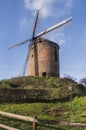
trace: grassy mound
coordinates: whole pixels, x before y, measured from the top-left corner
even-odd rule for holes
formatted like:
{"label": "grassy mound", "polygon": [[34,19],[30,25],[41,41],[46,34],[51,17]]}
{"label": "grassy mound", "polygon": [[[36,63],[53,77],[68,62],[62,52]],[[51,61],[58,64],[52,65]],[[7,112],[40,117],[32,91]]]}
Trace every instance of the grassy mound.
{"label": "grassy mound", "polygon": [[[86,89],[81,85],[77,84],[74,80],[66,78],[46,77],[22,77],[18,78],[13,78],[8,80],[4,80],[0,81],[0,92],[1,97],[3,94],[3,98],[0,97],[0,100],[3,100],[6,95],[7,94],[8,94],[6,98],[7,99],[15,98],[15,95],[17,95],[17,100],[19,95],[19,105],[18,103],[10,103],[6,102],[3,104],[2,102],[0,105],[0,111],[3,111],[17,114],[34,117],[35,116],[37,116],[38,119],[45,120],[65,121],[78,122],[86,122]],[[14,127],[19,128],[22,130],[26,130],[31,129],[31,124],[14,120],[12,119],[6,118],[2,116],[0,118],[0,122],[5,124],[9,124]],[[38,126],[38,130],[58,130],[56,129],[63,130],[70,130],[68,129],[75,130],[86,130],[85,128],[75,127],[63,127],[56,124],[46,125],[48,126],[43,126],[45,124],[42,124],[42,126]],[[30,102],[28,100],[29,103],[22,103],[20,99],[22,98],[22,96],[27,99],[29,98]],[[70,102],[70,95],[69,86],[72,86],[71,97],[72,95],[72,102]],[[36,102],[31,102],[33,98],[36,99]],[[12,92],[12,97],[8,95],[10,90],[10,95]],[[2,91],[5,90],[7,91],[3,93]],[[14,102],[16,101],[13,99]],[[26,97],[27,94],[27,98]]]}
{"label": "grassy mound", "polygon": [[50,87],[51,89],[51,87],[55,88],[65,86],[63,85],[73,84],[77,84],[74,80],[66,78],[62,78],[52,77],[34,77],[28,76],[26,77],[19,77],[6,80],[1,80],[0,83],[0,87],[5,88],[40,88],[38,87],[43,88]]}
{"label": "grassy mound", "polygon": [[0,81],[0,101],[7,102],[26,102],[37,101],[35,102],[42,101],[54,101],[58,99],[61,100],[61,99],[64,100],[69,98],[70,94],[70,92],[69,87],[72,86],[72,92],[71,90],[72,96],[75,96],[77,94],[81,94],[86,92],[86,90],[82,85],[78,85],[74,80],[66,78],[49,77],[21,77],[19,78],[15,78],[7,80],[4,80]]}

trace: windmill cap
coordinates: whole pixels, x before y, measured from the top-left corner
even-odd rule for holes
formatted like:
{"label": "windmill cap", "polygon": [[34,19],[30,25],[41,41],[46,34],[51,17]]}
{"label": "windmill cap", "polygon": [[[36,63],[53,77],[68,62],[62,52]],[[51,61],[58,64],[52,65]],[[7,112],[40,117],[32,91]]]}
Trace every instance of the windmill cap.
{"label": "windmill cap", "polygon": [[59,50],[60,47],[57,43],[47,39],[42,37],[40,37],[36,39],[37,44],[39,42],[50,42],[48,43],[53,44],[57,46]]}

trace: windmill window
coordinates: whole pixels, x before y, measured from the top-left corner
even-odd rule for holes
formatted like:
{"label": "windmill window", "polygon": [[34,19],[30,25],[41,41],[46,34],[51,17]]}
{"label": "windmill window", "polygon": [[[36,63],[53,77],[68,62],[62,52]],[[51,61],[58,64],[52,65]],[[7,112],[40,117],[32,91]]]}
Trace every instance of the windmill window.
{"label": "windmill window", "polygon": [[56,62],[57,60],[57,47],[55,47],[55,56],[54,57]]}
{"label": "windmill window", "polygon": [[33,54],[30,56],[33,57]]}
{"label": "windmill window", "polygon": [[44,77],[46,77],[47,73],[45,72],[43,72],[42,75]]}

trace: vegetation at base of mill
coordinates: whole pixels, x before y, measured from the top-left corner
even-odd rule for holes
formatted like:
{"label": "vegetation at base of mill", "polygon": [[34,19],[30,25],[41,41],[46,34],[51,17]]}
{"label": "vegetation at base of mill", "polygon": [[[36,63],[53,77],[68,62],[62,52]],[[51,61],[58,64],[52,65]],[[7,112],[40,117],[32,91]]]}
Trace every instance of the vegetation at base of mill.
{"label": "vegetation at base of mill", "polygon": [[74,80],[66,78],[49,77],[32,77],[28,76],[30,77],[25,77],[15,78],[7,80],[4,80],[0,81],[0,102],[29,102],[34,101],[32,102],[45,101],[54,101],[58,99],[65,100],[64,98],[69,98],[70,91],[69,90],[69,86],[72,86],[72,95],[74,96],[78,94],[85,93],[86,93],[86,90],[84,86],[82,85],[77,84]]}
{"label": "vegetation at base of mill", "polygon": [[[27,90],[31,92],[37,92],[30,95],[32,96],[30,102],[28,100],[23,103],[21,99],[20,102],[16,103],[15,99],[12,104],[12,102],[5,102],[0,104],[0,111],[3,111],[17,114],[22,115],[33,117],[37,116],[38,119],[41,119],[47,121],[47,120],[58,121],[62,121],[79,122],[86,123],[86,90],[83,85],[78,84],[78,83],[71,79],[66,78],[46,77],[22,77],[20,78],[13,78],[8,80],[4,80],[0,81],[0,86],[1,90],[4,89],[12,89],[17,91],[17,89],[20,90],[22,89],[27,91]],[[20,121],[12,119],[2,116],[0,116],[0,123],[3,123],[7,125],[10,124],[10,126],[12,126],[16,128],[20,128],[22,130],[26,130],[31,129],[32,125],[31,123]],[[77,127],[61,126],[58,124],[38,124],[38,130],[62,130],[86,130],[86,128],[84,127]],[[72,86],[72,90],[71,94],[72,98],[72,102],[70,102],[70,95],[69,86]],[[32,100],[34,96],[36,98],[35,102],[33,101]],[[48,93],[43,93],[45,91]],[[1,92],[0,95],[3,96],[2,94]],[[43,100],[38,100],[38,99],[42,99]],[[2,93],[4,94],[6,94],[7,93]],[[1,97],[0,100],[1,102]],[[48,99],[50,100],[45,100]],[[40,94],[39,92],[40,90]]]}
{"label": "vegetation at base of mill", "polygon": [[72,84],[70,83],[75,84],[77,83],[73,80],[68,78],[64,78],[50,77],[40,77],[36,76],[36,77],[29,76],[26,76],[22,77],[18,77],[6,80],[1,80],[0,83],[0,88],[54,88],[61,87],[65,85]]}

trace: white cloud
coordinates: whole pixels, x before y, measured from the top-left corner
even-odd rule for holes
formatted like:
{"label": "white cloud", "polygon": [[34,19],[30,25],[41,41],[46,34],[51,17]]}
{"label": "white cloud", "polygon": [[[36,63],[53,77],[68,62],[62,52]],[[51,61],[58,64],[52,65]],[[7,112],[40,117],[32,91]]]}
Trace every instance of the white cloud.
{"label": "white cloud", "polygon": [[41,13],[43,17],[54,16],[58,15],[57,16],[57,17],[61,16],[65,14],[68,14],[71,10],[73,6],[74,0],[45,0],[47,1],[43,0],[24,0],[24,4],[25,8],[31,11],[38,10],[36,9],[41,9]]}
{"label": "white cloud", "polygon": [[32,11],[36,10],[41,9],[42,16],[45,17],[52,15],[51,6],[52,8],[53,3],[55,0],[50,1],[52,0],[45,0],[47,1],[41,0],[40,1],[38,0],[33,1],[35,0],[24,0],[24,4],[25,8]]}
{"label": "white cloud", "polygon": [[[41,9],[40,13],[42,17],[46,18],[50,16],[56,17],[57,18],[61,16],[68,15],[66,14],[70,13],[71,9],[72,9],[74,4],[74,0],[24,0],[24,6],[26,10],[27,8],[27,10],[32,12],[33,16],[34,14],[36,11],[36,10]],[[67,42],[68,36],[67,36],[63,33],[63,29],[59,29],[61,30],[56,31],[58,30],[53,31],[50,33],[45,35],[44,37],[51,40],[55,42],[57,42],[61,45],[65,44]],[[29,20],[25,17],[26,18],[21,19],[21,29],[26,28],[28,25],[28,29],[30,27],[27,21]],[[31,19],[31,23],[33,23],[32,21]]]}

